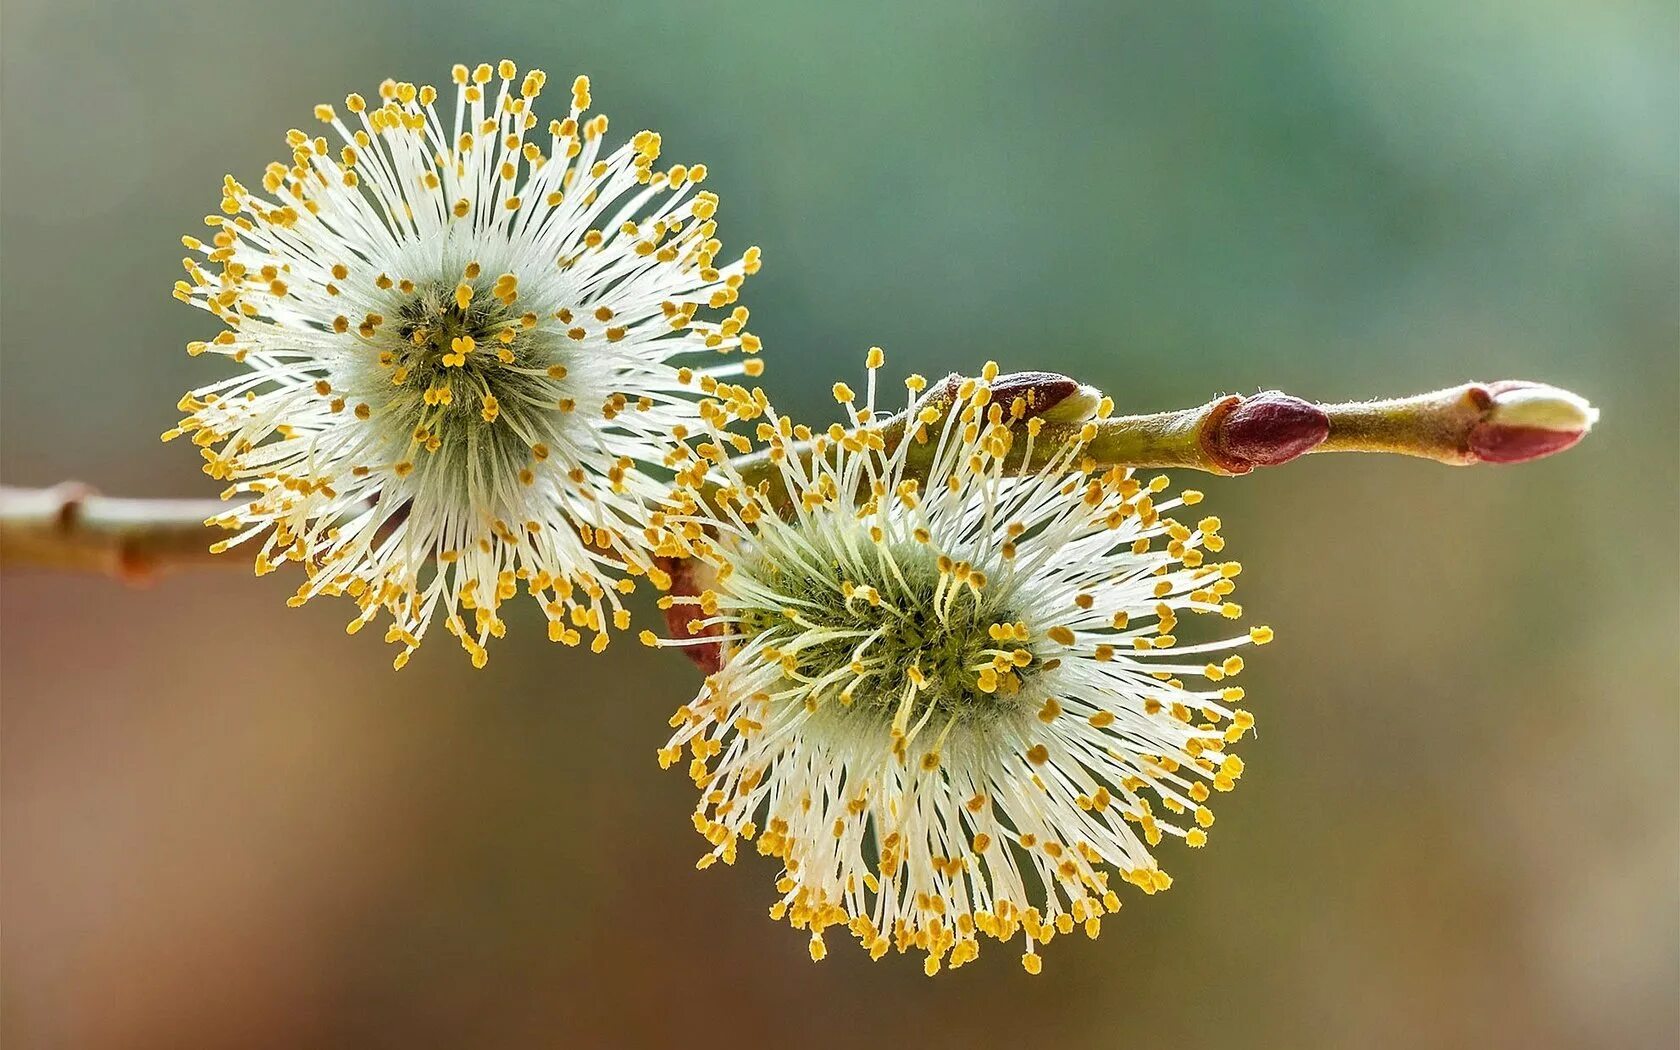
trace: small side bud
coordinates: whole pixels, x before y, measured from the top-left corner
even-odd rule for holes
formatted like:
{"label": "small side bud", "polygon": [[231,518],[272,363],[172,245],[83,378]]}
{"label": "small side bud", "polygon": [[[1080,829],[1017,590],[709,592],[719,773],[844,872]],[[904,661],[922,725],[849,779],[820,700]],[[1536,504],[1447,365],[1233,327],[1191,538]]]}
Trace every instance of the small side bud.
{"label": "small side bud", "polygon": [[1573,446],[1592,428],[1599,414],[1585,399],[1568,391],[1545,384],[1522,381],[1501,381],[1473,389],[1472,394],[1484,407],[1484,418],[1470,429],[1468,436],[1468,449],[1479,461],[1494,463],[1520,463],[1554,454]]}
{"label": "small side bud", "polygon": [[1202,435],[1204,446],[1211,458],[1222,468],[1236,474],[1246,473],[1255,467],[1280,465],[1312,450],[1325,440],[1330,430],[1330,419],[1324,409],[1300,398],[1277,391],[1268,391],[1247,397],[1229,399],[1211,413]]}
{"label": "small side bud", "polygon": [[1039,417],[1048,422],[1082,422],[1094,416],[1103,396],[1101,391],[1060,374],[1040,371],[1029,371],[1002,375],[991,383],[993,401],[1008,407],[1017,397],[1025,402],[1027,417]]}

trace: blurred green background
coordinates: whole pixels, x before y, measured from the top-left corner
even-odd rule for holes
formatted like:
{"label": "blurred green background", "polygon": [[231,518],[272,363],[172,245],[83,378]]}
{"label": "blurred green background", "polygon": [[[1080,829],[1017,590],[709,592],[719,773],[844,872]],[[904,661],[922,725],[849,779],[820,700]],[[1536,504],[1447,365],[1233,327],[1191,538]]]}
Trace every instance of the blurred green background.
{"label": "blurred green background", "polygon": [[6,0],[3,16],[3,455],[9,484],[83,480],[118,495],[209,495],[191,449],[157,443],[181,391],[223,374],[181,350],[215,325],[170,298],[183,233],[197,231],[226,171],[252,182],[313,105],[396,78],[445,82],[450,64],[510,57],[564,84],[585,70],[617,134],[660,128],[667,158],[709,163],[727,248],[763,245],[767,265],[745,290],[770,366],[763,385],[794,415],[826,422],[830,381],[857,376],[870,343],[899,371],[1056,368],[1108,389],[1126,411],[1160,410],[1274,385],[1319,400],[1414,392],[1474,378],[1545,378],[1602,406],[1604,423],[1576,452],[1527,467],[1456,470],[1422,462],[1331,456],[1204,487],[1246,569],[1244,605],[1281,638],[1251,662],[1247,684],[1261,730],[1205,852],[1167,851],[1173,891],[1128,903],[1098,941],[1059,939],[1037,980],[994,943],[975,966],[928,982],[913,956],[871,964],[847,942],[813,966],[802,937],[769,920],[770,862],[697,873],[687,778],[655,767],[668,713],[698,685],[688,665],[622,640],[600,659],[549,645],[528,609],[478,673],[441,631],[400,676],[375,638],[344,636],[347,604],[284,608],[295,579],[210,568],[130,590],[99,579],[9,574],[3,588],[3,1041],[7,1047],[402,1046],[1008,1046],[1674,1046],[1677,978],[1677,193],[1677,21],[1673,3],[622,3],[136,3]]}

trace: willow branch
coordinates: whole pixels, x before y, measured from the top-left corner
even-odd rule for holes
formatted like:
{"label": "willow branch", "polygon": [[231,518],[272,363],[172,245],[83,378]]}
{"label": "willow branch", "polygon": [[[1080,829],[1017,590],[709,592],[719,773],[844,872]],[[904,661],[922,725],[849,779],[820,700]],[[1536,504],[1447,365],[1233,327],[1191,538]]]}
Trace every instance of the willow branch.
{"label": "willow branch", "polygon": [[[1306,454],[1328,452],[1382,453],[1427,459],[1450,465],[1523,462],[1563,451],[1580,440],[1596,421],[1597,411],[1576,395],[1548,385],[1523,381],[1475,382],[1405,398],[1321,405],[1277,391],[1221,397],[1195,408],[1152,414],[1097,418],[1101,392],[1054,373],[1032,372],[1001,376],[992,383],[992,401],[1013,409],[1019,399],[1018,420],[1038,417],[1044,422],[1026,462],[1026,441],[1013,445],[1014,470],[1031,472],[1092,427],[1095,431],[1084,451],[1097,465],[1155,469],[1187,469],[1225,476],[1245,475],[1257,468],[1282,465]],[[781,486],[781,474],[761,452],[736,462],[745,481]],[[954,374],[935,387],[921,405],[949,406],[963,378]],[[935,450],[932,444],[908,449],[906,476],[924,475]],[[905,415],[882,421],[878,427],[889,449],[904,438]]]}
{"label": "willow branch", "polygon": [[[1015,442],[1013,469],[1031,471],[1094,427],[1084,452],[1099,465],[1193,470],[1232,477],[1317,452],[1383,453],[1424,458],[1451,465],[1521,462],[1562,451],[1580,440],[1596,421],[1597,412],[1576,395],[1542,384],[1515,381],[1472,383],[1407,398],[1319,405],[1277,391],[1219,398],[1194,408],[1164,413],[1098,418],[1102,394],[1065,376],[1039,371],[1000,376],[991,385],[993,401],[1012,408],[1019,402],[1018,420],[1039,417],[1043,422],[1028,463],[1021,461],[1028,442]],[[44,490],[0,487],[0,568],[27,566],[102,573],[126,580],[144,580],[162,569],[211,562],[210,546],[226,534],[206,520],[225,514],[226,505],[210,500],[111,499],[75,483]],[[744,480],[780,487],[783,474],[760,453],[737,461]],[[950,406],[963,379],[954,375],[934,387],[920,405]],[[925,475],[935,450],[932,443],[907,449],[907,476]],[[905,425],[902,415],[877,424],[889,447],[904,439]]]}
{"label": "willow branch", "polygon": [[226,535],[221,529],[206,525],[206,519],[226,512],[226,506],[215,500],[129,499],[100,496],[87,486],[69,482],[46,490],[0,486],[0,567],[28,566],[101,573],[132,582],[146,580],[162,569],[212,562],[210,545]]}

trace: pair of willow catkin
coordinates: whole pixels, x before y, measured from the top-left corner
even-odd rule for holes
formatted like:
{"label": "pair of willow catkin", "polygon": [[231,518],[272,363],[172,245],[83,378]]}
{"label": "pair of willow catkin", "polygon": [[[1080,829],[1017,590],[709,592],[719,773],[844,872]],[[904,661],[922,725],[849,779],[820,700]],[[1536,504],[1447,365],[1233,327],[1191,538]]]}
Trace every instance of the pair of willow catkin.
{"label": "pair of willow catkin", "polygon": [[[1034,456],[1043,421],[1031,396],[994,397],[995,366],[936,397],[913,375],[889,441],[876,384],[884,355],[870,351],[864,395],[835,384],[848,421],[817,434],[779,414],[761,392],[726,381],[762,372],[738,289],[759,266],[758,250],[724,256],[702,165],[659,167],[660,136],[645,130],[608,153],[606,117],[588,117],[589,81],[575,80],[567,115],[542,129],[534,108],[546,78],[506,63],[455,68],[452,107],[433,88],[385,81],[377,97],[315,108],[326,133],[289,132],[290,162],[270,165],[257,192],[229,177],[207,241],[191,237],[176,297],[214,313],[226,329],[188,351],[226,356],[243,368],[184,397],[180,426],[237,503],[213,522],[232,533],[218,548],[253,547],[259,574],[296,561],[305,575],[293,601],[344,594],[359,606],[351,631],[385,616],[401,668],[437,618],[479,667],[505,628],[499,609],[523,589],[543,608],[552,640],[601,649],[631,621],[624,599],[643,578],[659,590],[676,637],[645,643],[706,648],[710,673],[696,699],[678,709],[661,764],[683,758],[701,794],[693,823],[712,846],[700,863],[732,862],[743,839],[782,863],[772,914],[810,932],[812,957],[823,957],[825,930],[842,925],[875,957],[893,948],[925,952],[928,973],[974,959],[982,936],[1025,941],[1024,967],[1039,972],[1038,947],[1078,926],[1091,936],[1120,903],[1114,875],[1150,893],[1171,884],[1152,852],[1167,837],[1200,847],[1214,818],[1205,803],[1243,772],[1228,748],[1250,728],[1234,648],[1271,639],[1267,628],[1179,641],[1179,628],[1240,617],[1218,519],[1188,512],[1202,497],[1085,457],[1094,426]],[[743,476],[733,455],[767,455],[777,485]],[[1086,407],[1093,420],[1113,410],[1106,399]],[[1018,476],[1009,457],[1044,467]],[[906,470],[913,447],[932,464]],[[711,354],[742,356],[708,368]]]}

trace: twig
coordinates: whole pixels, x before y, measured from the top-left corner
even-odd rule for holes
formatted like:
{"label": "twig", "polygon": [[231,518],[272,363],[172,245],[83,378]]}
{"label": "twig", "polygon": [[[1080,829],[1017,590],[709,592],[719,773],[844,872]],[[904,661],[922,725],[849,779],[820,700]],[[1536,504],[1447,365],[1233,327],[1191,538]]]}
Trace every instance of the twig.
{"label": "twig", "polygon": [[[1198,407],[1173,412],[1096,419],[1102,394],[1065,376],[1032,371],[998,377],[991,385],[993,400],[1009,408],[1020,402],[1019,418],[1043,418],[1032,461],[1016,469],[1037,468],[1090,425],[1097,431],[1085,450],[1098,464],[1193,470],[1228,476],[1281,464],[1312,452],[1374,452],[1419,457],[1454,465],[1521,462],[1562,451],[1580,440],[1596,420],[1596,411],[1576,395],[1543,384],[1513,381],[1474,383],[1401,399],[1319,405],[1277,391],[1220,398]],[[0,568],[26,566],[99,572],[130,581],[146,579],[161,569],[211,561],[210,546],[226,534],[205,521],[227,512],[217,501],[124,499],[99,496],[83,485],[67,484],[44,490],[0,487]],[[746,481],[779,484],[781,475],[760,453],[740,460],[739,469]],[[934,387],[925,404],[950,404],[963,379],[954,375]],[[878,424],[889,445],[903,438],[901,416]],[[909,451],[909,473],[926,468],[932,445]]]}
{"label": "twig", "polygon": [[226,533],[206,524],[206,519],[226,512],[226,505],[214,500],[129,499],[99,496],[85,484],[65,483],[46,490],[0,486],[0,567],[25,566],[103,573],[132,583],[149,579],[160,569],[212,562],[209,546]]}
{"label": "twig", "polygon": [[[1031,372],[1000,376],[992,384],[992,400],[1010,409],[1020,400],[1019,418],[1041,417],[1045,423],[1033,447],[1033,461],[1015,467],[1030,470],[1043,465],[1091,424],[1096,430],[1085,451],[1099,466],[1120,465],[1143,469],[1188,469],[1226,476],[1244,475],[1259,467],[1282,465],[1304,454],[1323,452],[1383,453],[1423,458],[1450,465],[1522,462],[1563,451],[1580,440],[1596,421],[1597,411],[1576,395],[1548,385],[1523,381],[1472,383],[1406,398],[1321,405],[1277,391],[1221,397],[1195,408],[1162,413],[1094,419],[1103,396],[1095,389],[1054,373]],[[745,481],[780,486],[781,475],[760,452],[737,463]],[[953,374],[935,387],[923,404],[949,405],[963,379]],[[900,415],[878,424],[889,448],[903,438],[904,418]],[[932,445],[908,452],[909,477],[926,468]]]}

